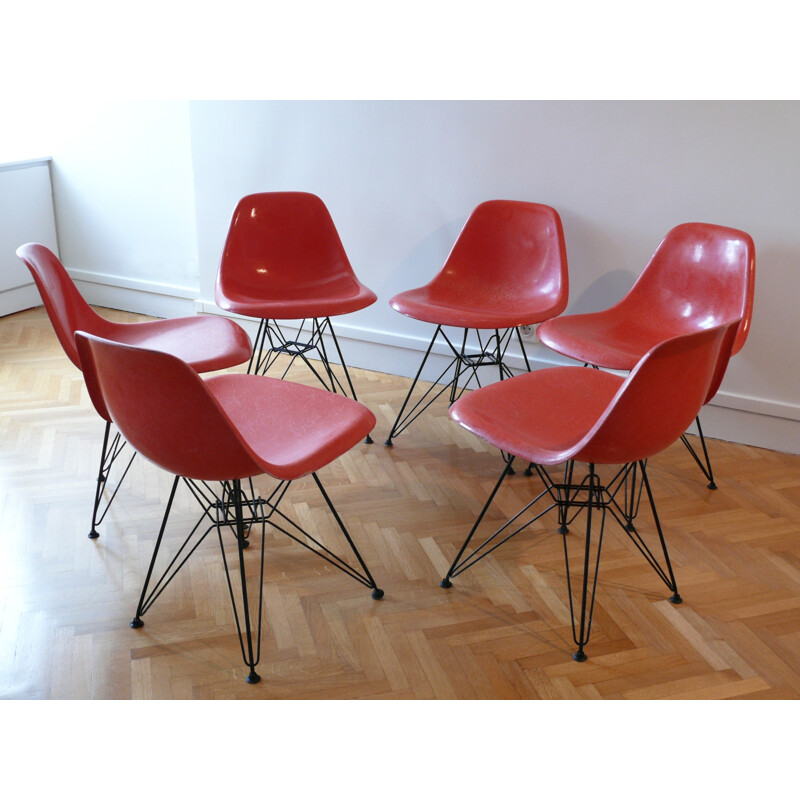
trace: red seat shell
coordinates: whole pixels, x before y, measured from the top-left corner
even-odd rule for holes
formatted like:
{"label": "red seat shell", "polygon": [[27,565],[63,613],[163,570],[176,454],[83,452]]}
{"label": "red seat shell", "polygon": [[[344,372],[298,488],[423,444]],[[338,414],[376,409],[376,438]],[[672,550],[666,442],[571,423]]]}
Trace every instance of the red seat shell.
{"label": "red seat shell", "polygon": [[171,354],[110,341],[80,332],[75,336],[90,393],[99,394],[115,425],[138,452],[157,465],[177,475],[197,480],[230,481],[266,473],[282,480],[292,480],[320,469],[354,446],[374,428],[375,416],[365,407],[352,399],[320,389],[268,377],[235,373],[212,376],[205,382],[191,366]]}
{"label": "red seat shell", "polygon": [[567,258],[562,225],[558,213],[550,206],[522,201],[494,200],[482,203],[472,212],[439,273],[425,286],[400,293],[390,300],[391,307],[404,315],[429,323],[465,328],[498,329],[538,323],[562,312],[566,307],[568,296]]}
{"label": "red seat shell", "polygon": [[352,268],[328,209],[318,196],[304,192],[267,192],[248,195],[241,199],[235,208],[222,254],[215,290],[216,304],[224,310],[256,318],[282,320],[331,317],[363,309],[376,301],[376,295],[358,280]]}
{"label": "red seat shell", "polygon": [[[61,262],[51,250],[41,244],[29,243],[19,247],[16,252],[31,271],[54,329],[65,352],[75,366],[82,368],[75,342],[75,332],[80,330],[102,338],[131,344],[172,353],[190,364],[200,373],[229,368],[248,360],[252,351],[252,345],[246,332],[234,321],[220,317],[200,316],[129,323],[118,323],[105,319],[95,312],[83,298]],[[104,420],[109,418],[104,408],[95,406]]]}
{"label": "red seat shell", "polygon": [[598,464],[623,464],[650,458],[678,439],[698,413],[712,384],[719,381],[726,368],[740,319],[669,339],[654,346],[625,378],[604,371],[575,367],[556,367],[525,373],[477,390],[459,399],[450,409],[450,416],[459,424],[504,451],[537,464],[552,465],[574,460]]}
{"label": "red seat shell", "polygon": [[731,353],[739,353],[748,335],[752,316],[755,280],[755,249],[752,238],[746,233],[736,229],[704,223],[685,223],[674,228],[666,235],[631,289],[619,303],[605,310],[593,313],[566,315],[544,322],[536,332],[541,341],[555,351],[580,361],[610,369],[629,370],[657,343],[689,332],[709,328],[734,317],[742,318]]}

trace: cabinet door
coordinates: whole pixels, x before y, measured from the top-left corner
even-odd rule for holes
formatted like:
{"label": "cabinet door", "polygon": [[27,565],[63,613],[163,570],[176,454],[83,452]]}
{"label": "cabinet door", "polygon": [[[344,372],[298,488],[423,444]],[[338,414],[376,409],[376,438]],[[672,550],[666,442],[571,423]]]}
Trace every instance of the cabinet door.
{"label": "cabinet door", "polygon": [[27,242],[37,242],[45,245],[58,254],[49,163],[47,160],[6,165],[0,164],[0,315],[4,315],[42,304],[28,269],[15,254],[17,247]]}

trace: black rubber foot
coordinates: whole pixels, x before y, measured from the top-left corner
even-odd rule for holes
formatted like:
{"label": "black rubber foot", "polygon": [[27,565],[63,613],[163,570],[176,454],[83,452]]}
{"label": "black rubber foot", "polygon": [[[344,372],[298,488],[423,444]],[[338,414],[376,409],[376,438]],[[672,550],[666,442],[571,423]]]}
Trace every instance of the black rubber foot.
{"label": "black rubber foot", "polygon": [[565,535],[569,533],[569,529],[566,525],[563,525],[559,526],[558,531],[559,533]]}
{"label": "black rubber foot", "polygon": [[678,593],[676,593],[671,597],[669,598],[670,602],[676,605],[681,604],[682,604],[683,601],[681,597]]}
{"label": "black rubber foot", "polygon": [[636,530],[635,526],[630,522],[629,522],[624,526],[626,531],[631,532],[635,532]]}
{"label": "black rubber foot", "polygon": [[132,628],[136,629],[140,628],[144,626],[144,622],[139,618],[138,617],[131,621],[130,626]]}
{"label": "black rubber foot", "polygon": [[529,477],[533,475],[533,472],[530,467],[527,467],[524,471],[524,475]]}
{"label": "black rubber foot", "polygon": [[372,444],[373,442],[373,440],[370,435],[367,435],[364,441],[365,441],[366,444]]}
{"label": "black rubber foot", "polygon": [[384,445],[388,447],[392,447],[393,446],[393,442],[391,438],[387,438],[384,443]]}
{"label": "black rubber foot", "polygon": [[244,539],[242,542],[242,548],[245,549],[249,547],[250,545],[249,539]]}
{"label": "black rubber foot", "polygon": [[581,650],[573,654],[573,660],[581,663],[586,661],[587,657],[585,653]]}
{"label": "black rubber foot", "polygon": [[99,534],[98,532],[93,530],[88,534],[88,538],[93,539],[99,538]]}
{"label": "black rubber foot", "polygon": [[516,474],[514,469],[513,468],[509,468],[507,471],[509,475],[512,475]]}
{"label": "black rubber foot", "polygon": [[440,587],[445,588],[451,588],[452,584],[449,579],[446,577],[440,581]]}
{"label": "black rubber foot", "polygon": [[718,486],[714,483],[716,482],[711,481],[707,486],[708,489],[713,490],[717,490]]}
{"label": "black rubber foot", "polygon": [[255,684],[261,681],[261,677],[257,673],[251,672],[246,678],[246,682],[250,684]]}

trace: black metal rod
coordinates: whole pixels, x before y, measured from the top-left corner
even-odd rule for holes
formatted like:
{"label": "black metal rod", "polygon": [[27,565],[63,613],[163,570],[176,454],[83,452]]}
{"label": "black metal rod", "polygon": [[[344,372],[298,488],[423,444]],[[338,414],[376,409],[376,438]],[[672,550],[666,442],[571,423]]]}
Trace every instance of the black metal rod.
{"label": "black metal rod", "polygon": [[140,618],[144,611],[145,599],[148,587],[164,534],[178,484],[180,480],[179,476],[175,476],[161,525],[154,548],[153,554],[148,569],[145,579],[135,617],[131,623],[131,627],[141,627],[143,623]]}
{"label": "black metal rod", "polygon": [[365,575],[369,582],[369,586],[373,589],[373,597],[383,597],[383,591],[378,588],[367,566],[362,557],[329,497],[316,473],[312,473],[313,478],[331,512],[340,528],[363,570]]}
{"label": "black metal rod", "polygon": [[[246,665],[250,668],[250,672],[246,679],[247,683],[256,683],[260,681],[260,676],[254,671],[258,660],[253,649],[252,633],[247,588],[246,573],[243,544],[244,540],[244,528],[241,498],[241,484],[239,479],[233,481],[233,496],[236,518],[237,544],[240,572],[240,577],[247,646],[247,654]],[[261,609],[259,605],[259,635],[261,623]],[[259,636],[259,652],[260,650],[260,634]]]}
{"label": "black metal rod", "polygon": [[[581,603],[580,632],[579,637],[575,640],[579,650],[575,655],[576,660],[581,661],[586,659],[583,649],[585,643],[586,613],[590,556],[591,534],[592,503],[594,486],[594,464],[589,464],[589,497],[587,507],[587,515],[584,560],[584,570],[581,593]],[[574,620],[573,622],[573,637],[574,635]]]}
{"label": "black metal rod", "polygon": [[668,586],[673,592],[673,596],[670,601],[679,605],[682,601],[677,589],[677,585],[659,518],[657,512],[648,477],[645,462],[640,462],[642,476],[642,480],[645,486],[663,553],[669,576],[669,581]]}
{"label": "black metal rod", "polygon": [[513,455],[505,465],[500,477],[488,498],[473,526],[452,563],[445,576],[439,584],[444,588],[449,588],[451,584],[450,580],[466,548],[473,537],[483,518],[505,478],[512,471]]}
{"label": "black metal rod", "polygon": [[438,335],[441,330],[441,325],[437,325],[436,329],[432,338],[424,355],[421,363],[402,405],[400,410],[387,438],[385,444],[391,445],[391,440],[399,433],[398,428],[401,419],[415,387],[418,381]]}
{"label": "black metal rod", "polygon": [[94,539],[99,537],[99,533],[96,528],[98,523],[97,516],[101,497],[106,477],[105,472],[106,467],[105,463],[111,424],[111,422],[106,420],[98,474],[95,491],[95,496],[92,514],[91,528],[88,537]]}

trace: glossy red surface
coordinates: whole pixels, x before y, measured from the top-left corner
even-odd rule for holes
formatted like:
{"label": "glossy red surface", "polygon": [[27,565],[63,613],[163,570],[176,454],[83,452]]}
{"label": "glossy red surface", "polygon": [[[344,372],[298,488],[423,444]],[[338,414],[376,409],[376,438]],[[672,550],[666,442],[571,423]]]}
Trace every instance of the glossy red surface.
{"label": "glossy red surface", "polygon": [[357,311],[374,303],[377,296],[359,281],[354,273],[329,212],[322,200],[313,194],[298,192],[273,192],[248,195],[240,200],[234,212],[224,247],[216,284],[215,299],[220,308],[255,318],[283,320],[328,317]]}
{"label": "glossy red surface", "polygon": [[320,469],[364,439],[376,422],[373,413],[355,400],[317,388],[268,377],[236,373],[212,376],[204,381],[188,364],[170,354],[109,341],[80,333],[75,336],[89,386],[100,392],[116,426],[135,449],[146,458],[174,474],[198,480],[234,480],[265,473],[282,480],[291,480]]}
{"label": "glossy red surface", "polygon": [[391,307],[403,314],[426,322],[464,328],[497,329],[537,323],[561,313],[567,305],[568,295],[567,257],[561,221],[556,211],[548,206],[528,202],[496,200],[481,203],[469,217],[440,272],[425,286],[400,293],[390,300]]}
{"label": "glossy red surface", "polygon": [[601,312],[561,316],[543,323],[537,330],[538,338],[551,349],[580,361],[611,369],[630,370],[657,342],[689,332],[708,328],[735,317],[741,318],[733,348],[733,354],[741,349],[748,334],[752,315],[755,279],[755,248],[751,237],[741,230],[701,223],[685,223],[671,230],[662,241],[630,291],[618,304]]}
{"label": "glossy red surface", "polygon": [[[29,243],[18,248],[16,252],[32,273],[50,319],[65,353],[77,367],[81,367],[74,336],[76,331],[81,330],[103,338],[137,345],[172,353],[191,364],[197,371],[204,372],[227,368],[243,363],[250,357],[252,346],[247,334],[236,322],[220,317],[202,316],[131,323],[116,323],[101,317],[86,303],[58,258],[44,245]],[[107,412],[99,407],[98,412],[107,420]]]}
{"label": "glossy red surface", "polygon": [[450,417],[467,429],[504,451],[536,464],[555,465],[572,459],[599,464],[622,464],[649,458],[664,449],[681,436],[701,409],[712,381],[720,379],[729,358],[739,319],[733,322],[666,340],[653,347],[625,378],[604,371],[579,367],[556,367],[522,374],[482,388],[460,398],[450,409]]}

